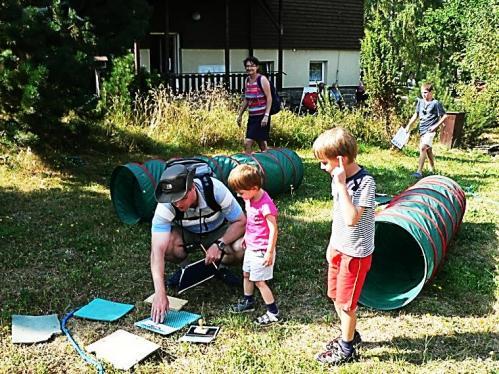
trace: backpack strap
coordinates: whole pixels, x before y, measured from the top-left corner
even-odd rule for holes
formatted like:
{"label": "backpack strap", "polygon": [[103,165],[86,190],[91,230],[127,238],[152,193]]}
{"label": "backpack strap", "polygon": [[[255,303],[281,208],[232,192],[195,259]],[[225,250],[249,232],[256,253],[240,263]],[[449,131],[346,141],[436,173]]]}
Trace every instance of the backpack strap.
{"label": "backpack strap", "polygon": [[[222,209],[220,205],[215,198],[213,181],[209,175],[203,175],[203,176],[195,178],[200,180],[202,184],[204,197],[207,204],[215,213],[221,211]],[[172,204],[175,211],[175,215],[174,220],[181,223],[184,217],[184,212],[180,211],[176,206]],[[193,219],[198,219],[197,217],[193,217]]]}
{"label": "backpack strap", "polygon": [[201,182],[203,187],[204,195],[207,205],[215,212],[219,212],[222,209],[220,205],[216,200],[215,198],[213,181],[209,175],[204,175],[200,178],[199,178]]}
{"label": "backpack strap", "polygon": [[261,82],[262,76],[263,75],[259,74],[256,81],[261,91],[264,92],[263,87]]}

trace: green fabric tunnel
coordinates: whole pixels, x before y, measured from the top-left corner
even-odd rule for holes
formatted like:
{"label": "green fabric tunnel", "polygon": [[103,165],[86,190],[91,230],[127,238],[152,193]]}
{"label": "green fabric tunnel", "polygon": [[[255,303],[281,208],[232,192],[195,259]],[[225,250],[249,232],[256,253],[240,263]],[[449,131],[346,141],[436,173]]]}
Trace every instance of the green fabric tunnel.
{"label": "green fabric tunnel", "polygon": [[[165,168],[165,161],[157,159],[147,161],[143,164],[137,163],[130,163],[116,167],[112,174],[110,188],[112,202],[117,215],[121,221],[127,224],[135,224],[142,220],[150,220],[153,216],[157,203],[154,196],[156,186]],[[231,156],[220,155],[211,157],[199,155],[193,157],[207,162],[217,178],[227,185],[230,172],[233,168],[242,163],[248,163],[257,166],[264,176],[264,188],[272,195],[292,191],[301,185],[304,170],[302,160],[294,151],[284,148],[277,148],[263,152],[253,153],[252,155],[238,154]]]}
{"label": "green fabric tunnel", "polygon": [[361,304],[375,309],[388,310],[400,308],[411,302],[421,291],[424,285],[429,282],[436,273],[446,254],[449,245],[458,230],[465,212],[466,204],[464,192],[456,182],[444,176],[431,176],[422,179],[408,189],[395,197],[385,209],[377,213],[375,221],[375,248],[371,269],[368,274],[359,300]]}
{"label": "green fabric tunnel", "polygon": [[303,178],[303,165],[301,160],[295,152],[282,148],[272,149],[268,151],[249,154],[236,154],[230,157],[241,164],[250,164],[256,166],[260,171],[263,177],[264,182],[263,187],[272,197],[280,193],[291,191],[298,187],[301,183]]}
{"label": "green fabric tunnel", "polygon": [[165,162],[162,160],[150,160],[143,164],[137,163],[129,163],[115,168],[111,177],[110,189],[112,202],[116,213],[122,222],[129,224],[135,224],[142,220],[151,219],[157,204],[154,195],[157,182],[165,168]]}

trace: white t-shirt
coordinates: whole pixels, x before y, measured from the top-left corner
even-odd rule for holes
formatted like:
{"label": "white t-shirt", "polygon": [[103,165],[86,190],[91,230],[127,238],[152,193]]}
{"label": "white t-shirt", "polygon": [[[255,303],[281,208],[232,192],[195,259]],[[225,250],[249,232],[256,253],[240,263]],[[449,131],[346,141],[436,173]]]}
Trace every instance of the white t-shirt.
{"label": "white t-shirt", "polygon": [[331,246],[338,251],[350,256],[360,258],[368,256],[374,251],[375,205],[375,193],[376,187],[374,179],[361,166],[361,170],[354,175],[346,179],[347,190],[354,206],[365,208],[361,217],[355,226],[350,226],[346,225],[343,214],[343,208],[339,199],[339,194],[333,180],[331,185],[334,202],[331,241]]}

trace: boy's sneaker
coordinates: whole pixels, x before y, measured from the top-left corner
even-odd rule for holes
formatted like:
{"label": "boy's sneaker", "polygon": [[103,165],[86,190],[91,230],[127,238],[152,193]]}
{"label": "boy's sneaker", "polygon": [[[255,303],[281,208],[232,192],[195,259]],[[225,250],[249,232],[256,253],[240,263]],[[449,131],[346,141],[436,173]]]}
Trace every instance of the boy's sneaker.
{"label": "boy's sneaker", "polygon": [[170,288],[177,287],[179,284],[182,273],[182,269],[180,267],[179,269],[169,276],[167,280],[167,286]]}
{"label": "boy's sneaker", "polygon": [[279,321],[279,314],[274,314],[268,311],[265,314],[257,318],[254,322],[256,324],[260,326],[268,326],[272,324],[280,322]]}
{"label": "boy's sneaker", "polygon": [[351,354],[347,355],[342,349],[340,345],[336,345],[334,348],[321,353],[316,356],[317,361],[323,364],[336,365],[340,365],[358,360],[358,356],[354,347]]}
{"label": "boy's sneaker", "polygon": [[250,302],[249,300],[245,299],[241,299],[238,303],[232,306],[231,311],[231,312],[235,313],[239,313],[252,312],[255,310],[255,302]]}
{"label": "boy's sneaker", "polygon": [[[331,350],[335,348],[335,347],[339,345],[339,341],[341,340],[341,336],[335,338],[329,342],[325,345],[326,350]],[[354,335],[352,342],[353,347],[358,347],[362,342],[362,340],[360,334],[356,329]]]}
{"label": "boy's sneaker", "polygon": [[215,273],[215,277],[223,282],[229,286],[234,287],[242,287],[242,279],[233,274],[228,268],[224,267],[222,267]]}

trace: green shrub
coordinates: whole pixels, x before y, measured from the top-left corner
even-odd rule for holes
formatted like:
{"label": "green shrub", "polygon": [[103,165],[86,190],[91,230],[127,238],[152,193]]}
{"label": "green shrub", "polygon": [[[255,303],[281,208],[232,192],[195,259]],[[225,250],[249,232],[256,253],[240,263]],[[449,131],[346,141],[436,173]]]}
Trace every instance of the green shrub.
{"label": "green shrub", "polygon": [[499,101],[497,93],[499,90],[498,80],[490,82],[479,90],[475,85],[469,85],[462,84],[457,87],[460,97],[458,103],[458,108],[466,113],[465,120],[465,124],[463,134],[463,144],[470,146],[477,145],[480,141],[480,136],[484,134],[487,130],[498,125],[499,109]]}
{"label": "green shrub", "polygon": [[[193,148],[200,146],[223,147],[237,147],[241,145],[244,137],[246,120],[243,120],[243,125],[240,129],[235,121],[241,100],[240,96],[227,93],[223,88],[217,87],[210,90],[181,95],[176,95],[168,88],[161,86],[151,89],[147,94],[136,93],[131,112],[122,108],[119,95],[115,98],[111,96],[107,98],[111,104],[106,119],[111,124],[113,140],[125,146],[136,145],[138,136],[146,136],[158,143]],[[384,121],[374,118],[367,109],[339,110],[332,106],[326,106],[319,110],[319,114],[300,116],[286,109],[272,117],[271,145],[300,148],[308,148],[319,134],[333,126],[342,126],[350,131],[361,141],[382,146],[387,146],[395,130],[403,121],[393,114],[389,128]]]}

